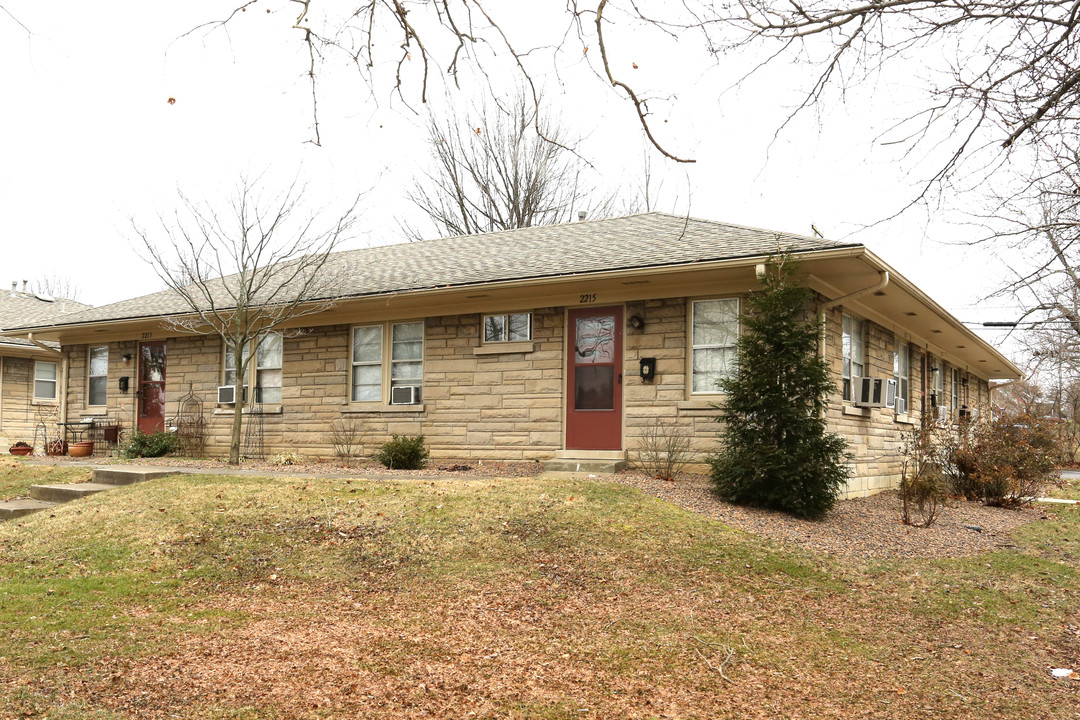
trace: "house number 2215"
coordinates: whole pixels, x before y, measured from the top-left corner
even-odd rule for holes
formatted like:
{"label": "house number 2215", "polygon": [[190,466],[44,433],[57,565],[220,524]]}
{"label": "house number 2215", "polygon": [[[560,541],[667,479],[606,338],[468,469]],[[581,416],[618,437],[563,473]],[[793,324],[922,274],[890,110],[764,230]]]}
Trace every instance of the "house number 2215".
{"label": "house number 2215", "polygon": [[596,302],[597,298],[597,293],[588,293],[586,294],[580,294],[579,299],[579,304],[586,304]]}

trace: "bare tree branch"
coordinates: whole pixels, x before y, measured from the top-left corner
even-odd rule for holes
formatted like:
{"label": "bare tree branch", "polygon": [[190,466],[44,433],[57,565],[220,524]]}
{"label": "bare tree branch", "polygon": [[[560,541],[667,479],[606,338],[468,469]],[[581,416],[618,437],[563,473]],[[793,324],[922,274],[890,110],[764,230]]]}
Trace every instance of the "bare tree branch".
{"label": "bare tree branch", "polygon": [[[176,330],[187,333],[218,336],[235,362],[237,384],[242,386],[260,338],[294,323],[300,318],[324,311],[334,304],[334,290],[337,280],[326,261],[358,221],[357,210],[360,196],[329,222],[303,209],[304,189],[295,182],[280,194],[263,194],[260,179],[241,178],[224,216],[210,204],[197,202],[180,192],[180,206],[171,216],[159,218],[160,230],[154,234],[133,224],[138,243],[155,273],[186,309],[182,312],[166,316],[163,321]],[[239,463],[243,404],[239,398],[234,407],[229,463]]]}

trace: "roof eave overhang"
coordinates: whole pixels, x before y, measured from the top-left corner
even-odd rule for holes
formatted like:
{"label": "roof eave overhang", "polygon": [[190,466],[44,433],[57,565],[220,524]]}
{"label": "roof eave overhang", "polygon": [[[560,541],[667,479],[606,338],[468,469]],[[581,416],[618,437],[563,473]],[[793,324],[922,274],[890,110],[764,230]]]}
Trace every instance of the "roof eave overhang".
{"label": "roof eave overhang", "polygon": [[[772,254],[756,254],[731,258],[546,276],[488,282],[474,282],[432,287],[408,288],[335,298],[338,305],[315,323],[313,315],[302,318],[301,325],[347,322],[349,313],[378,304],[392,314],[394,307],[406,309],[437,305],[441,312],[482,312],[484,301],[467,299],[486,297],[489,304],[517,292],[523,297],[544,297],[546,305],[572,304],[571,293],[606,282],[614,286],[645,275],[660,283],[666,278],[673,283],[690,274],[698,275],[747,268],[752,273],[755,266],[769,259]],[[991,372],[964,362],[972,372],[987,379],[1012,379],[1024,376],[1019,368],[949,313],[925,293],[864,246],[856,244],[824,249],[803,250],[793,253],[801,258],[810,274],[817,268],[842,260],[862,262],[871,273],[889,272],[891,287],[888,292],[902,291],[916,303],[941,321],[952,338],[961,338],[975,350],[1004,372]],[[176,314],[169,316],[154,316],[30,327],[0,332],[0,336],[25,336],[31,332],[43,339],[65,343],[103,341],[110,339],[149,337],[145,333],[165,329],[181,334],[166,321],[190,316]],[[856,280],[815,289],[831,298],[860,289]],[[873,296],[854,299],[851,303],[873,314]],[[915,332],[925,346],[936,345],[934,338]],[[939,353],[949,356],[943,346]]]}

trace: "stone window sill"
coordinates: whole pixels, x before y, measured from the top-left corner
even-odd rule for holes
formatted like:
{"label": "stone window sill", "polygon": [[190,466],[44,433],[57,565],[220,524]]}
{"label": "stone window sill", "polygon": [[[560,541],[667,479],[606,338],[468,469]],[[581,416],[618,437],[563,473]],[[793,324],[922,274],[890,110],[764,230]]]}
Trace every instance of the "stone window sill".
{"label": "stone window sill", "polygon": [[473,348],[473,355],[488,355],[518,353],[530,353],[534,351],[535,347],[533,341],[518,341],[516,342],[504,342],[478,346]]}
{"label": "stone window sill", "polygon": [[871,417],[871,408],[863,408],[845,404],[842,409],[843,415],[868,418]]}
{"label": "stone window sill", "polygon": [[[283,405],[267,405],[257,409],[253,409],[245,407],[241,410],[244,415],[252,414],[261,415],[278,415],[283,414]],[[213,415],[217,416],[234,414],[234,410],[232,406],[220,406],[214,409]]]}
{"label": "stone window sill", "polygon": [[718,395],[712,400],[700,400],[678,401],[677,406],[680,415],[703,415],[715,413],[717,410],[715,403],[722,401],[724,397],[723,395]]}
{"label": "stone window sill", "polygon": [[910,425],[915,425],[916,421],[914,418],[907,414],[897,415],[896,414],[895,421],[897,424]]}
{"label": "stone window sill", "polygon": [[58,406],[58,401],[54,399],[38,399],[36,398],[31,401],[31,406]]}
{"label": "stone window sill", "polygon": [[394,414],[421,414],[425,412],[425,404],[417,404],[415,405],[384,405],[362,406],[358,405],[344,409],[340,412],[343,416],[354,415],[371,415]]}

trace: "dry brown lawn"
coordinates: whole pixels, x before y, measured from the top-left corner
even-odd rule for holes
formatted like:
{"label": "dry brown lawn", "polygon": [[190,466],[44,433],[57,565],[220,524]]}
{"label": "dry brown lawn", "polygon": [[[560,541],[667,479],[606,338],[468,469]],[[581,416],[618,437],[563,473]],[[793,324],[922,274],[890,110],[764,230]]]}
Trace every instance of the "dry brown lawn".
{"label": "dry brown lawn", "polygon": [[198,476],[165,479],[102,494],[0,529],[0,617],[7,632],[0,640],[0,716],[61,718],[719,718],[1080,718],[1080,680],[1051,678],[1051,668],[1080,668],[1080,621],[1076,620],[1080,514],[1070,508],[1053,508],[1012,533],[1012,547],[957,559],[874,559],[794,551],[616,484],[536,480],[368,481]]}

